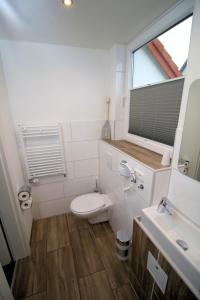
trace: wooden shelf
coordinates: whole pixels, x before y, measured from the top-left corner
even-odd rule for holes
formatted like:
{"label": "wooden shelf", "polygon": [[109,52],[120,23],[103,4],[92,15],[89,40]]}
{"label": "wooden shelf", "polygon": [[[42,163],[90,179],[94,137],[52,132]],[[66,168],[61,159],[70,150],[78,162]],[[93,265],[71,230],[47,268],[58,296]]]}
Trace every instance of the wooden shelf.
{"label": "wooden shelf", "polygon": [[149,167],[155,170],[165,169],[170,167],[171,166],[168,167],[161,165],[162,155],[137,145],[129,142],[125,140],[102,140],[105,142],[111,145],[121,151],[125,153],[144,164]]}

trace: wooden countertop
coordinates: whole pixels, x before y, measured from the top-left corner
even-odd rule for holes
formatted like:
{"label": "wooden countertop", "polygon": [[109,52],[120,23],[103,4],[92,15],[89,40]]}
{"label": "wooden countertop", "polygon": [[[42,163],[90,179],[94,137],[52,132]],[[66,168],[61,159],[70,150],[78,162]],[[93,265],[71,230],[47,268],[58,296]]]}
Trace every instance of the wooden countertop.
{"label": "wooden countertop", "polygon": [[137,160],[149,167],[155,170],[165,169],[169,167],[167,167],[162,165],[161,164],[162,155],[137,145],[129,142],[125,140],[102,140],[105,142],[120,150]]}

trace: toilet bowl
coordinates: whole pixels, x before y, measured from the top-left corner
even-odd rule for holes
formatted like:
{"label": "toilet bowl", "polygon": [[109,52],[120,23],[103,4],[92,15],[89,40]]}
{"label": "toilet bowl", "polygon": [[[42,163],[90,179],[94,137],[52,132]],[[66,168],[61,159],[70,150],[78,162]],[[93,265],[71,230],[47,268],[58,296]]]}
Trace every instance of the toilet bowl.
{"label": "toilet bowl", "polygon": [[73,200],[72,201],[70,207],[72,213],[76,216],[80,218],[88,219],[89,223],[93,224],[107,221],[109,220],[110,212],[110,208],[112,207],[112,203],[110,199],[107,195],[98,193],[88,193],[90,194],[85,194],[77,197]]}

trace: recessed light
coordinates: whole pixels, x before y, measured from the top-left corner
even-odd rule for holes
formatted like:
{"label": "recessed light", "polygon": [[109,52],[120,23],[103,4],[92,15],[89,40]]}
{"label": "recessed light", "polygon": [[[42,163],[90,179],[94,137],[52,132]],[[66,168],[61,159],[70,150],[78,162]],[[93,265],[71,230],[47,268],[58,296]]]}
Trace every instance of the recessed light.
{"label": "recessed light", "polygon": [[72,0],[63,0],[63,4],[68,7],[72,6],[74,3],[74,1]]}

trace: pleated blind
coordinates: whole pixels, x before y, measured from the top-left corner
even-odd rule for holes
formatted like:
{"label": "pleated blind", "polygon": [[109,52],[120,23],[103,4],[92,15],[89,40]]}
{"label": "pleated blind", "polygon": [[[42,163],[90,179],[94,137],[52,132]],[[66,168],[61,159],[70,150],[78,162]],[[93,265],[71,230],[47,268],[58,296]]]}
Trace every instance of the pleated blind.
{"label": "pleated blind", "polygon": [[184,79],[179,79],[145,87],[131,90],[130,95],[130,104],[129,127],[129,133],[144,137],[149,139],[154,140],[167,145],[173,146],[175,137],[175,132],[177,127],[180,108]]}

